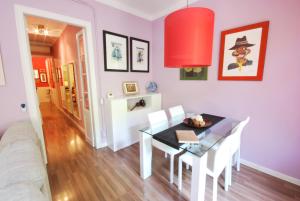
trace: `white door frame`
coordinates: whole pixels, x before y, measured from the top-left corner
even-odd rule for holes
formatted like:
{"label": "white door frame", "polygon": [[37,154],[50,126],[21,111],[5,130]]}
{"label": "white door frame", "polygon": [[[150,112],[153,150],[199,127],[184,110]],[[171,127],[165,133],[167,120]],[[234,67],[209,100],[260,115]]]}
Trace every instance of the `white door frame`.
{"label": "white door frame", "polygon": [[[81,102],[82,108],[82,118],[84,122],[85,128],[85,133],[86,139],[94,141],[94,136],[91,136],[92,140],[88,135],[89,135],[88,133],[90,129],[88,129],[89,125],[89,122],[86,121],[85,112],[85,104],[84,86],[82,76],[82,67],[80,51],[79,35],[82,35],[84,44],[84,51],[86,56],[87,54],[86,39],[86,35],[84,31],[82,30],[76,33],[77,56],[79,69],[79,81],[82,87],[80,93],[78,90],[78,94],[79,92],[81,96],[81,101],[79,101],[77,102],[79,103]],[[85,63],[87,67],[89,64],[85,55]],[[90,101],[91,93],[88,89],[88,97]],[[89,102],[89,108],[91,108],[91,104]],[[91,115],[88,116],[90,116],[90,119],[92,119]],[[88,78],[88,73],[87,76]],[[90,112],[88,113],[90,114]],[[91,129],[93,129],[92,127]],[[89,90],[89,87],[88,88]],[[93,131],[92,132],[93,134]]]}
{"label": "white door frame", "polygon": [[42,147],[43,148],[45,161],[47,161],[45,145],[43,132],[42,125],[42,120],[39,105],[38,99],[36,93],[32,65],[30,48],[27,31],[26,32],[25,15],[29,15],[38,16],[54,20],[63,22],[77,26],[83,27],[86,32],[87,46],[87,51],[89,64],[87,72],[89,75],[89,89],[91,93],[91,99],[90,99],[92,107],[91,110],[93,118],[92,120],[93,124],[95,144],[95,148],[100,148],[105,145],[101,141],[101,119],[100,108],[98,100],[98,93],[96,81],[95,64],[95,60],[93,42],[93,38],[92,31],[91,22],[51,12],[29,7],[24,6],[20,5],[15,5],[15,13],[17,30],[19,46],[21,58],[21,62],[24,79],[27,101],[27,108],[32,123],[41,141]]}

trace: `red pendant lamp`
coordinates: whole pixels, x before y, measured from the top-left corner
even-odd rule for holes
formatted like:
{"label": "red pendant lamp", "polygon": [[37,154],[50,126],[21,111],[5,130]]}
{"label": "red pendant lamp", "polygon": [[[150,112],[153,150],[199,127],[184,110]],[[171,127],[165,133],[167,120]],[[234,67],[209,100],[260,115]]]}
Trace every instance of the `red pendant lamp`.
{"label": "red pendant lamp", "polygon": [[164,59],[165,67],[174,68],[199,67],[207,67],[211,65],[212,59],[213,32],[214,30],[214,13],[211,9],[196,7],[191,7],[182,9],[181,9],[172,13],[165,18],[164,49]]}

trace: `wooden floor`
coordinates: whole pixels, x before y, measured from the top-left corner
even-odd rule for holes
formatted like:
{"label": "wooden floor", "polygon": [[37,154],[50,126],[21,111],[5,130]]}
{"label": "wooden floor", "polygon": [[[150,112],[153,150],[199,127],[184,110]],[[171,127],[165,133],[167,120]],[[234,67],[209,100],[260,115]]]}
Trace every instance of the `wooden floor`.
{"label": "wooden floor", "polygon": [[[106,148],[95,150],[88,145],[84,140],[80,131],[69,122],[53,105],[43,104],[41,107],[44,123],[44,128],[49,162],[48,167],[48,171],[52,194],[54,201],[132,201],[145,200],[154,201],[189,200],[191,174],[191,170],[183,170],[184,173],[183,178],[184,184],[182,193],[178,192],[177,187],[177,167],[175,170],[175,184],[168,184],[169,160],[164,158],[164,154],[158,150],[154,150],[153,175],[146,180],[142,180],[139,175],[139,145],[137,144],[122,150],[115,153]],[[218,201],[300,201],[300,187],[296,186],[259,172],[248,167],[242,166],[240,172],[233,171],[233,183],[228,192],[223,191],[223,178],[219,178],[218,195]],[[206,200],[210,201],[212,193],[212,180],[208,177],[207,181],[206,196]]]}

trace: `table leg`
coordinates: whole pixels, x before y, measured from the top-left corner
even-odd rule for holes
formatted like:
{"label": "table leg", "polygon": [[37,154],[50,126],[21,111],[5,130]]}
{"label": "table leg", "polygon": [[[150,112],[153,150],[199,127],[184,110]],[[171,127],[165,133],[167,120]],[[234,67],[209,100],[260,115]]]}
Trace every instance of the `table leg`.
{"label": "table leg", "polygon": [[148,178],[152,173],[152,136],[141,132],[140,135],[140,172],[140,176],[144,179]]}
{"label": "table leg", "polygon": [[207,158],[207,153],[206,153],[201,157],[194,156],[193,159],[192,179],[191,188],[191,201],[204,201],[205,197],[206,178]]}

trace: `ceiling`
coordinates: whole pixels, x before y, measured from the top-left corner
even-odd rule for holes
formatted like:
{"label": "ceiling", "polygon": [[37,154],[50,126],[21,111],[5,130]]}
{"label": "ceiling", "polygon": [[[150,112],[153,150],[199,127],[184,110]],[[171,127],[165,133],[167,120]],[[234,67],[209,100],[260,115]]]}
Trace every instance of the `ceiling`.
{"label": "ceiling", "polygon": [[31,45],[46,46],[53,46],[58,39],[59,37],[48,36],[37,34],[33,34],[29,33],[28,36],[29,36],[29,40]]}
{"label": "ceiling", "polygon": [[[27,25],[27,29],[29,36],[30,43],[38,45],[38,44],[52,46],[60,36],[64,30],[67,25],[67,24],[61,22],[33,16],[26,16]],[[48,35],[36,33],[35,30],[36,30],[38,25],[43,25],[48,32]]]}
{"label": "ceiling", "polygon": [[[185,0],[95,0],[97,1],[107,5],[118,9],[132,14],[143,18],[151,21],[157,19],[170,13],[176,10],[187,6],[187,1]],[[197,0],[188,0],[189,4],[199,1]]]}

